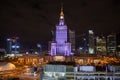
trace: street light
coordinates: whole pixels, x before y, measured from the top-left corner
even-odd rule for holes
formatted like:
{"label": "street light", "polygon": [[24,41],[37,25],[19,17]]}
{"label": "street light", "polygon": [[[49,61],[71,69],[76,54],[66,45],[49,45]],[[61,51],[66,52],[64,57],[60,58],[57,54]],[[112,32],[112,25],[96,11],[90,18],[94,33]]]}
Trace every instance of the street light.
{"label": "street light", "polygon": [[37,44],[37,47],[40,48],[40,80],[42,80],[42,45],[41,44]]}

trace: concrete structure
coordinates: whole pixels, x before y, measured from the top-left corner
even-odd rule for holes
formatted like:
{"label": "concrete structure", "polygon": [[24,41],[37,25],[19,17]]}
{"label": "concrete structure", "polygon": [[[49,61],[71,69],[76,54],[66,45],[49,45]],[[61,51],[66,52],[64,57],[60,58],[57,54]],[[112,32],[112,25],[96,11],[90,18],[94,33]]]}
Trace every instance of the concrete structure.
{"label": "concrete structure", "polygon": [[60,55],[69,56],[74,54],[71,52],[71,43],[68,42],[68,29],[66,23],[65,25],[64,17],[63,8],[61,8],[60,18],[59,19],[59,23],[56,27],[56,34],[55,41],[51,43],[51,47],[49,51],[49,53],[51,56]]}

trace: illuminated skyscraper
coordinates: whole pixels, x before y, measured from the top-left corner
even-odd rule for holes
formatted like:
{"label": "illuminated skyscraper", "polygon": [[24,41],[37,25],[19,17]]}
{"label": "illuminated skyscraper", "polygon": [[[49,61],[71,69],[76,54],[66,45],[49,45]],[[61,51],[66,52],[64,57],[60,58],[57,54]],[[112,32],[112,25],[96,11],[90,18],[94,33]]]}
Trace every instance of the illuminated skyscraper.
{"label": "illuminated skyscraper", "polygon": [[116,34],[112,34],[108,36],[107,37],[107,51],[108,55],[115,55],[116,53]]}
{"label": "illuminated skyscraper", "polygon": [[117,56],[120,57],[120,34],[119,32],[116,36],[116,38],[117,44],[116,42],[117,46]]}
{"label": "illuminated skyscraper", "polygon": [[53,42],[52,41],[51,46],[49,54],[53,56],[58,55],[62,55],[66,56],[73,55],[73,53],[71,51],[71,43],[69,43],[67,39],[68,39],[68,32],[67,34],[68,30],[67,25],[65,23],[64,18],[63,7],[61,7],[61,9],[59,21],[58,25],[56,27],[56,33],[55,38],[55,42]]}
{"label": "illuminated skyscraper", "polygon": [[95,52],[95,46],[94,42],[95,44],[94,38],[94,34],[93,30],[89,30],[89,37],[88,35],[89,39],[89,49],[88,50],[89,54],[94,54]]}
{"label": "illuminated skyscraper", "polygon": [[12,40],[13,39],[9,38],[7,40],[7,54],[11,54],[12,50]]}
{"label": "illuminated skyscraper", "polygon": [[101,37],[96,37],[96,52],[103,55],[106,55],[106,38],[103,36],[99,36]]}

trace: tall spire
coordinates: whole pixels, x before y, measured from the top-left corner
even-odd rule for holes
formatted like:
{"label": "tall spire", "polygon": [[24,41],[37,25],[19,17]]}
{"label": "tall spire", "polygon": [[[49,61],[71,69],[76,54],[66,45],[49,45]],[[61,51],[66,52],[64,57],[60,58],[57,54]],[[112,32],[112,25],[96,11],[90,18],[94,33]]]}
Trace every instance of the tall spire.
{"label": "tall spire", "polygon": [[64,17],[63,8],[63,4],[61,4],[61,8],[60,17],[59,25],[64,25]]}
{"label": "tall spire", "polygon": [[60,15],[60,19],[64,19],[63,7],[63,4],[61,4],[61,10]]}

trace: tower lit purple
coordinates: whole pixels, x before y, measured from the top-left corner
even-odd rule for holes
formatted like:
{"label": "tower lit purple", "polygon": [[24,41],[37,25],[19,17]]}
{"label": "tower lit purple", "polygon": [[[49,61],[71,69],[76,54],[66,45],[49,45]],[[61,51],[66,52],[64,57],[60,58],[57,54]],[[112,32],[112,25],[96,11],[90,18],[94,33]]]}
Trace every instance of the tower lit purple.
{"label": "tower lit purple", "polygon": [[73,53],[71,51],[71,43],[69,43],[67,39],[68,39],[67,36],[68,38],[67,31],[68,33],[67,29],[67,25],[65,25],[64,18],[63,8],[61,6],[60,18],[59,19],[59,23],[56,27],[56,39],[54,40],[57,40],[51,43],[51,48],[49,49],[51,49],[49,54],[52,56],[58,55],[62,55],[67,56],[73,55]]}

